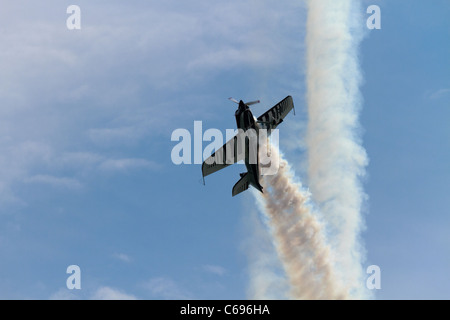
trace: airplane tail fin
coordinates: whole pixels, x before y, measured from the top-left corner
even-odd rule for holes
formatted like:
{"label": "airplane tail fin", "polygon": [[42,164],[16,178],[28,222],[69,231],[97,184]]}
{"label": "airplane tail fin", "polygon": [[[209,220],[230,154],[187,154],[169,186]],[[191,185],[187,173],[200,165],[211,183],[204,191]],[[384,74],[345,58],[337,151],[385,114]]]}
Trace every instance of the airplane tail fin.
{"label": "airplane tail fin", "polygon": [[263,187],[258,183],[255,187],[255,184],[252,184],[254,187],[262,193],[263,193]]}
{"label": "airplane tail fin", "polygon": [[250,184],[251,185],[255,187],[255,188],[261,192],[263,192],[263,187],[258,183],[256,183],[250,179],[251,175],[247,172],[248,173],[241,173],[241,178],[234,186],[232,192],[232,196],[234,196],[248,189]]}
{"label": "airplane tail fin", "polygon": [[244,174],[241,174],[241,178],[234,186],[232,190],[232,196],[234,196],[248,189],[249,185],[250,185],[250,181],[248,172]]}

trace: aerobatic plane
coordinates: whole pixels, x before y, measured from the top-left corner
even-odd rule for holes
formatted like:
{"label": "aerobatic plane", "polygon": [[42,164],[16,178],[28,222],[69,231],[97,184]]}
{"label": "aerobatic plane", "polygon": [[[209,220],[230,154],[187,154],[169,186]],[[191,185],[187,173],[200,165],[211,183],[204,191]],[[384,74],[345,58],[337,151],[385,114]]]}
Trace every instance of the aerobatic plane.
{"label": "aerobatic plane", "polygon": [[203,178],[228,166],[243,160],[248,171],[240,174],[240,179],[234,186],[232,190],[232,197],[248,189],[250,185],[263,193],[263,188],[260,183],[261,174],[259,157],[258,153],[259,145],[258,139],[262,129],[266,130],[267,136],[279,125],[290,111],[294,108],[292,96],[288,96],[257,118],[254,118],[249,106],[261,102],[258,100],[245,103],[241,100],[239,102],[233,98],[228,98],[239,106],[235,113],[236,122],[238,130],[237,134],[202,163],[202,172]]}

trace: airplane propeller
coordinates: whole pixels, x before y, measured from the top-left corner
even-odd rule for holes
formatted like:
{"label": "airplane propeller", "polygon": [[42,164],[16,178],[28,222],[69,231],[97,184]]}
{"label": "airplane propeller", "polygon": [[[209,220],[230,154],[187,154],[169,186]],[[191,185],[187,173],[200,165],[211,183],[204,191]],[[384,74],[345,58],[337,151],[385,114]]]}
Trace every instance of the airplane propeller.
{"label": "airplane propeller", "polygon": [[[260,100],[257,100],[253,101],[244,103],[248,106],[255,104],[260,103]],[[237,104],[240,104],[238,103],[240,102],[235,99],[231,97],[228,99]]]}

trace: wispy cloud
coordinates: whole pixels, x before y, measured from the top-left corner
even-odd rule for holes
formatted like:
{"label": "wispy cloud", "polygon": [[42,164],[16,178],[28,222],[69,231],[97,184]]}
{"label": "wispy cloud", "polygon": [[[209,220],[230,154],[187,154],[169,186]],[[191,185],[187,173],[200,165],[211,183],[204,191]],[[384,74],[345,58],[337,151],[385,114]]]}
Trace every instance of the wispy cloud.
{"label": "wispy cloud", "polygon": [[227,271],[224,267],[216,265],[203,265],[202,268],[205,271],[212,274],[216,275],[221,276],[225,275]]}
{"label": "wispy cloud", "polygon": [[60,188],[75,189],[79,189],[83,186],[82,185],[78,180],[72,178],[62,177],[58,177],[50,175],[35,175],[25,179],[25,182],[29,183],[33,183],[46,184],[55,187]]}
{"label": "wispy cloud", "polygon": [[130,263],[132,260],[129,256],[123,253],[114,253],[113,255],[113,259],[114,258],[118,260],[126,263]]}
{"label": "wispy cloud", "polygon": [[[39,169],[46,170],[52,158],[53,152],[52,148],[46,143],[26,140],[15,143],[15,139],[8,135],[8,127],[1,126],[1,119],[0,122],[0,148],[2,151],[0,154],[0,207],[7,205],[22,205],[27,204],[25,200],[20,198],[16,193],[13,187],[16,183],[23,184],[21,183],[45,182],[45,177],[33,177]],[[75,181],[65,181],[67,187],[79,187]]]}
{"label": "wispy cloud", "polygon": [[119,171],[133,169],[156,169],[160,166],[158,164],[148,160],[140,158],[125,158],[123,159],[108,159],[102,162],[99,167],[103,170],[112,171]]}
{"label": "wispy cloud", "polygon": [[50,295],[49,300],[79,300],[80,298],[76,293],[76,291],[70,290],[66,288],[61,288],[56,292]]}
{"label": "wispy cloud", "polygon": [[56,164],[62,167],[69,168],[92,167],[104,160],[104,157],[97,153],[87,152],[65,152],[55,159]]}
{"label": "wispy cloud", "polygon": [[429,98],[433,100],[436,99],[438,99],[450,94],[450,88],[444,88],[433,92],[430,95],[429,93]]}
{"label": "wispy cloud", "polygon": [[193,296],[188,291],[184,289],[170,278],[162,277],[156,277],[158,278],[153,278],[143,284],[143,287],[149,291],[153,299],[170,300],[182,300],[193,299]]}
{"label": "wispy cloud", "polygon": [[109,146],[121,144],[126,143],[128,144],[137,142],[139,138],[143,136],[144,132],[141,127],[131,126],[126,127],[112,128],[103,128],[89,129],[88,134],[91,140],[95,143],[101,145]]}
{"label": "wispy cloud", "polygon": [[123,292],[123,291],[113,288],[107,286],[103,286],[103,287],[98,288],[91,297],[90,299],[93,300],[137,300],[136,296],[129,294]]}
{"label": "wispy cloud", "polygon": [[70,290],[66,288],[62,288],[50,295],[49,300],[136,300],[138,299],[135,295],[126,293],[120,289],[114,288],[107,286],[100,286],[92,290],[91,289],[85,290]]}

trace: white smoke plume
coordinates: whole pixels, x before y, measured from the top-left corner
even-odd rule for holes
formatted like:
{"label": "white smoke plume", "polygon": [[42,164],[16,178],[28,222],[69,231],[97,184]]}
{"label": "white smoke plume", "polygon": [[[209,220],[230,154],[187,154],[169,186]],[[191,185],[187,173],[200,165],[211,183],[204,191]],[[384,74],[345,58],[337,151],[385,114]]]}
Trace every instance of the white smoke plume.
{"label": "white smoke plume", "polygon": [[[245,226],[244,233],[246,236],[243,248],[247,255],[249,264],[248,269],[249,277],[250,281],[247,290],[247,294],[250,299],[274,300],[279,299],[289,299],[289,290],[290,286],[289,282],[286,278],[284,270],[275,248],[272,235],[268,232],[264,221],[261,220],[260,212],[264,212],[263,205],[263,201],[257,204],[260,209],[256,210],[249,204],[243,217]],[[256,198],[262,200],[258,191],[252,190]],[[247,234],[250,230],[251,234]]]}
{"label": "white smoke plume", "polygon": [[360,234],[364,226],[361,209],[365,196],[360,181],[365,172],[368,160],[360,139],[358,117],[361,101],[359,89],[362,79],[358,58],[358,47],[363,35],[361,28],[363,21],[360,4],[358,0],[307,0],[308,15],[307,24],[306,45],[308,124],[306,142],[308,157],[308,183],[314,203],[320,211],[321,219],[313,212],[308,204],[309,194],[302,189],[301,185],[294,182],[288,162],[281,157],[278,175],[265,178],[263,197],[257,196],[260,207],[267,217],[276,250],[291,288],[289,297],[296,299],[333,299],[366,298],[366,292],[362,262],[364,257]]}
{"label": "white smoke plume", "polygon": [[[262,197],[262,205],[265,213],[268,217],[268,222],[274,239],[276,250],[280,259],[291,288],[289,296],[294,299],[348,299],[348,293],[334,273],[333,266],[333,258],[329,248],[326,243],[323,224],[319,220],[317,215],[313,214],[308,203],[309,195],[300,184],[295,182],[288,163],[280,156],[279,169],[277,174],[272,176],[266,176],[264,180],[264,193]],[[271,152],[277,152],[274,148]]]}
{"label": "white smoke plume", "polygon": [[350,289],[352,298],[362,298],[364,294],[364,276],[362,268],[363,252],[360,236],[363,226],[361,207],[365,197],[360,180],[364,173],[368,160],[360,140],[358,117],[361,101],[359,89],[362,79],[358,58],[358,49],[362,36],[364,21],[359,1],[353,0],[308,0],[308,11],[306,43],[307,85],[308,123],[307,133],[308,171],[308,183],[314,202],[323,214],[330,232],[331,248],[335,254],[339,275]]}

